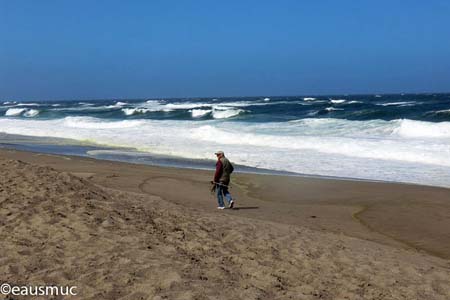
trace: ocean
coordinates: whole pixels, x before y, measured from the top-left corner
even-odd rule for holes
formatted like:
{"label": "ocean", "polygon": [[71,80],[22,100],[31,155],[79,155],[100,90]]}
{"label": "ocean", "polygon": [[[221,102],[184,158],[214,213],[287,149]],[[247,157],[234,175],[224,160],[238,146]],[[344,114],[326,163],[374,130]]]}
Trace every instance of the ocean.
{"label": "ocean", "polygon": [[113,159],[117,157],[135,162],[137,157],[162,157],[176,162],[195,161],[200,166],[211,164],[216,150],[223,150],[232,162],[250,169],[260,169],[299,174],[423,184],[437,186],[450,187],[450,94],[386,94],[380,95],[348,95],[269,97],[238,97],[216,98],[80,100],[19,102],[11,100],[0,102],[0,132],[11,135],[72,139],[86,146],[84,154],[94,157]]}

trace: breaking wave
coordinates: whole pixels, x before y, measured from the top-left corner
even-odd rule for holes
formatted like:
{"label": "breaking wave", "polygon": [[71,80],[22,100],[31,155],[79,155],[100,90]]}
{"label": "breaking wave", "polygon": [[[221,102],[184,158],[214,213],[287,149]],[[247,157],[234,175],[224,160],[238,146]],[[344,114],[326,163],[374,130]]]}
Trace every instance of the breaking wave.
{"label": "breaking wave", "polygon": [[12,108],[8,109],[5,113],[5,116],[18,116],[20,115],[25,111],[27,110],[24,108]]}
{"label": "breaking wave", "polygon": [[244,110],[240,109],[224,109],[226,110],[218,109],[214,109],[212,113],[214,119],[225,119],[234,117],[244,112]]}
{"label": "breaking wave", "polygon": [[194,109],[190,110],[190,111],[193,118],[197,118],[202,117],[212,112],[212,110],[208,109]]}
{"label": "breaking wave", "polygon": [[69,138],[113,146],[132,147],[155,154],[173,155],[191,159],[210,159],[213,152],[220,148],[229,153],[234,162],[248,166],[301,173],[411,182],[450,186],[450,96],[386,95],[382,97],[366,96],[337,95],[318,98],[309,97],[271,97],[269,101],[262,97],[246,98],[206,99],[140,100],[68,101],[40,103],[11,103],[0,105],[0,131],[13,134]]}
{"label": "breaking wave", "polygon": [[30,109],[26,111],[25,111],[23,115],[26,117],[34,117],[38,115],[39,114],[39,110],[34,109]]}
{"label": "breaking wave", "polygon": [[23,115],[24,117],[28,117],[28,118],[37,116],[39,114],[39,110],[34,109],[22,108],[10,108],[5,112],[5,116],[12,117],[20,116]]}

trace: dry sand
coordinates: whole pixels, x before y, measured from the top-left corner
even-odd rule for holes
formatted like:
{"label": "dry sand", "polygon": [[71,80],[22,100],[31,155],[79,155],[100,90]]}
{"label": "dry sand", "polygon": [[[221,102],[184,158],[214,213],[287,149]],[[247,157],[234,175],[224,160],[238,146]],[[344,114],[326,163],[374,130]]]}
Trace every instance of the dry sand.
{"label": "dry sand", "polygon": [[0,156],[0,282],[22,285],[76,285],[80,294],[66,299],[444,299],[450,299],[449,222],[450,190],[407,185],[240,174],[236,175],[232,192],[238,199],[238,210],[217,211],[207,184],[212,172],[152,167],[72,157],[47,155],[2,149]]}

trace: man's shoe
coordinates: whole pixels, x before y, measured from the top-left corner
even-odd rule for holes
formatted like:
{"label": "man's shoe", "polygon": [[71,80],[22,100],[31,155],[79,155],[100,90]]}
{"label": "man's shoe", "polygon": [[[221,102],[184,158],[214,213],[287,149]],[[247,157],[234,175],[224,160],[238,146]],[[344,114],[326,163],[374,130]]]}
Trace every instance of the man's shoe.
{"label": "man's shoe", "polygon": [[233,209],[234,205],[234,201],[232,199],[229,205],[229,208],[232,209]]}
{"label": "man's shoe", "polygon": [[222,210],[226,208],[221,206],[220,206],[216,208],[218,209],[222,209]]}

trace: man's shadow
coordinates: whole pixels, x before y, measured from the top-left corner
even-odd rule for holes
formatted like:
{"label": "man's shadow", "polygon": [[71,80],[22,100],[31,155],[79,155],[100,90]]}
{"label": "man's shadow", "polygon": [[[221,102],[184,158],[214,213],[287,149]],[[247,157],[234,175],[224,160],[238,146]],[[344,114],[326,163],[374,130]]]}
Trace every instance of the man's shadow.
{"label": "man's shadow", "polygon": [[240,210],[255,209],[259,209],[259,207],[255,207],[249,206],[245,207],[245,206],[243,207],[235,207],[231,209],[234,210]]}

